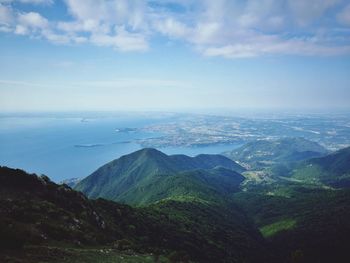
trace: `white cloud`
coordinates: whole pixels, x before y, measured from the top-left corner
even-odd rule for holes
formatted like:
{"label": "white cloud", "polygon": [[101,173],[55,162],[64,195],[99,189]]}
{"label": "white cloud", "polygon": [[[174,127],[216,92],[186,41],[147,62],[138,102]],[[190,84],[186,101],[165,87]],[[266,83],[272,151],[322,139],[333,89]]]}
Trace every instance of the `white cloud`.
{"label": "white cloud", "polygon": [[148,44],[144,35],[136,33],[130,33],[126,31],[123,27],[117,27],[115,31],[116,31],[114,35],[102,34],[92,34],[90,41],[95,44],[101,46],[109,46],[113,47],[118,50],[123,51],[144,51],[148,50]]}
{"label": "white cloud", "polygon": [[14,33],[18,35],[26,35],[30,33],[30,32],[27,27],[24,26],[19,24],[19,25],[16,26],[15,29]]}
{"label": "white cloud", "polygon": [[75,43],[79,44],[86,43],[88,42],[88,38],[81,36],[75,36],[70,39]]}
{"label": "white cloud", "polygon": [[[26,13],[12,9],[11,1],[0,0],[4,4],[0,5],[0,31],[40,37],[57,44],[77,44],[88,43],[99,46],[111,47],[119,51],[145,51],[149,49],[149,42],[155,35],[160,34],[171,39],[177,39],[189,43],[193,48],[206,56],[220,56],[228,58],[247,57],[272,54],[313,55],[337,55],[349,52],[350,39],[345,34],[334,37],[331,19],[336,20],[344,25],[350,25],[350,5],[346,6],[341,0],[251,0],[244,1],[232,0],[162,0],[151,0],[65,0],[68,12],[71,16],[71,20],[57,21],[50,21],[35,11]],[[53,2],[40,0],[18,0],[23,2],[39,4]],[[328,14],[332,8],[343,8],[337,16]],[[318,28],[317,22],[324,20],[329,24]],[[177,10],[172,9],[169,5],[177,6]],[[317,35],[322,31],[322,37]]]}
{"label": "white cloud", "polygon": [[202,53],[206,56],[219,56],[227,58],[246,58],[259,56],[269,54],[292,55],[322,56],[329,56],[349,54],[350,52],[350,45],[346,46],[333,46],[319,45],[318,43],[314,43],[310,40],[298,39],[282,40],[273,38],[268,41],[261,41],[251,42],[243,44],[238,44],[228,45],[220,47],[210,47],[202,50]]}
{"label": "white cloud", "polygon": [[67,36],[68,35],[57,34],[50,30],[43,30],[41,33],[43,37],[50,41],[51,42],[57,44],[69,44],[71,41],[71,37]]}
{"label": "white cloud", "polygon": [[228,45],[220,47],[210,47],[202,50],[202,53],[206,56],[219,56],[227,58],[243,58],[254,57],[258,54],[257,53],[256,47],[252,45],[234,44],[236,45]]}
{"label": "white cloud", "polygon": [[32,12],[28,12],[30,13],[22,13],[18,15],[18,23],[22,25],[23,26],[36,29],[38,28],[41,29],[47,28],[49,25],[49,23],[47,19],[42,16],[38,13]]}
{"label": "white cloud", "polygon": [[16,23],[17,23],[14,28],[14,33],[18,35],[24,35],[39,36],[43,34],[44,30],[47,30],[49,26],[49,23],[47,19],[43,17],[39,14],[34,12],[31,12],[27,13],[21,13],[17,15],[17,19]]}
{"label": "white cloud", "polygon": [[110,32],[110,26],[103,24],[98,21],[89,19],[81,21],[63,22],[59,22],[56,27],[60,30],[70,33],[83,32],[91,32],[102,33],[106,34]]}
{"label": "white cloud", "polygon": [[111,25],[124,25],[131,28],[135,30],[142,28],[146,22],[144,19],[144,17],[146,10],[146,1],[132,0],[65,0],[69,11],[78,21],[95,21],[99,23],[105,23]]}
{"label": "white cloud", "polygon": [[70,13],[79,20],[81,21],[88,20],[96,20],[96,21],[108,19],[107,17],[109,10],[106,5],[107,1],[93,0],[66,0],[67,7]]}
{"label": "white cloud", "polygon": [[172,38],[179,38],[188,37],[190,30],[185,24],[178,21],[171,17],[170,17],[163,20],[158,21],[158,20],[154,22],[154,28],[161,33]]}
{"label": "white cloud", "polygon": [[223,39],[227,37],[227,32],[222,28],[222,24],[221,24],[217,22],[202,23],[204,22],[197,24],[195,28],[194,27],[194,32],[190,39],[191,42],[201,45],[210,44],[216,44],[222,42]]}
{"label": "white cloud", "polygon": [[[145,51],[148,49],[146,20],[144,22],[145,8],[146,4],[144,1],[130,0],[110,0],[106,1],[96,0],[65,0],[70,13],[76,20],[69,22],[58,22],[57,28],[74,36],[71,40],[76,43],[88,42],[100,46],[109,46],[121,51]],[[90,34],[88,37],[78,35],[83,32]]]}

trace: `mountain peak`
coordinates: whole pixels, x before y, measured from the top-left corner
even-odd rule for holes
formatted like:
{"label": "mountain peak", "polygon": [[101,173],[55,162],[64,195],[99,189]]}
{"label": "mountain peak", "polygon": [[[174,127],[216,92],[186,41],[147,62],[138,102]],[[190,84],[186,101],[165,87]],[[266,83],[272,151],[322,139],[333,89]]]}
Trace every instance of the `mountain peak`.
{"label": "mountain peak", "polygon": [[[120,159],[125,158],[137,159],[138,158],[144,157],[148,158],[157,157],[166,157],[168,156],[164,153],[154,148],[144,148],[129,154],[125,155],[120,158]],[[119,160],[119,159],[115,160],[115,161]]]}
{"label": "mountain peak", "polygon": [[154,148],[144,148],[140,150],[135,152],[136,153],[144,154],[149,155],[165,155],[164,153]]}
{"label": "mountain peak", "polygon": [[[162,180],[166,177],[171,177],[177,175],[182,172],[192,172],[199,169],[210,170],[218,167],[222,167],[237,172],[241,172],[245,169],[228,158],[218,155],[202,155],[194,157],[190,157],[185,155],[168,155],[153,148],[144,148],[115,160],[101,167],[92,174],[78,183],[75,189],[80,190],[91,198],[98,198],[100,197],[113,200],[125,200],[120,198],[130,193],[130,191],[144,191],[146,185],[159,183],[158,180]],[[171,184],[171,187],[179,187],[183,182],[174,183],[174,181],[169,180],[163,183],[162,188],[166,188],[165,184]],[[240,178],[240,174],[235,175]]]}

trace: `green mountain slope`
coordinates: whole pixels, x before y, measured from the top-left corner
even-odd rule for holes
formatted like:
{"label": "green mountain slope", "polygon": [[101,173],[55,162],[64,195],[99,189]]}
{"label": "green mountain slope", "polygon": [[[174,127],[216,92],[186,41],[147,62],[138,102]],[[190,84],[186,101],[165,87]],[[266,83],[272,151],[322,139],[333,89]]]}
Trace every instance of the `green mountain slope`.
{"label": "green mountain slope", "polygon": [[225,197],[238,190],[240,183],[244,180],[243,176],[231,170],[223,168],[217,168],[209,170],[194,170],[181,172],[171,175],[157,175],[132,187],[117,198],[118,200],[124,203],[140,205],[150,204],[165,199],[181,200],[188,199],[192,199],[215,202],[224,201]]}
{"label": "green mountain slope", "polygon": [[65,185],[56,185],[47,178],[28,174],[23,171],[0,167],[0,262],[122,262],[127,259],[131,262],[260,262],[261,259],[269,261],[269,257],[262,237],[242,210],[232,203],[218,204],[208,203],[198,200],[165,200],[146,207],[136,208],[101,199],[89,200],[82,194],[73,190]]}
{"label": "green mountain slope", "polygon": [[248,165],[252,168],[260,168],[273,165],[278,163],[299,161],[308,159],[314,157],[324,156],[328,151],[323,147],[315,142],[310,141],[303,138],[283,138],[276,140],[261,140],[250,142],[235,150],[230,152],[224,153],[224,155],[232,159]]}
{"label": "green mountain slope", "polygon": [[336,152],[323,157],[318,158],[314,158],[303,162],[296,167],[291,173],[292,177],[298,179],[310,182],[320,182],[329,185],[337,187],[350,187],[350,147],[339,150]]}
{"label": "green mountain slope", "polygon": [[234,199],[246,212],[255,222],[271,246],[281,259],[281,262],[348,262],[349,258],[348,253],[350,249],[350,191],[346,189],[344,190],[329,190],[306,186],[301,183],[285,181],[262,187],[256,187],[253,191],[236,193]]}
{"label": "green mountain slope", "polygon": [[[126,258],[132,262],[336,262],[348,262],[348,252],[350,248],[350,190],[326,188],[318,183],[330,178],[345,179],[349,168],[350,147],[332,154],[298,163],[291,177],[276,177],[272,180],[250,186],[244,191],[238,191],[244,177],[230,168],[237,164],[221,157],[211,156],[206,163],[206,157],[194,158],[181,155],[169,156],[152,149],[145,149],[123,157],[100,168],[88,181],[104,187],[116,180],[124,187],[118,190],[118,200],[135,206],[125,205],[102,199],[89,199],[65,185],[56,185],[47,178],[27,174],[23,171],[0,167],[0,262],[55,262],[55,257],[64,258],[61,262],[93,262],[122,262]],[[317,166],[317,172],[313,173],[315,179],[307,180],[308,176],[302,169]]]}
{"label": "green mountain slope", "polygon": [[[194,157],[190,157],[183,155],[175,155],[169,156],[157,150],[147,148],[128,155],[126,155],[103,166],[75,186],[75,189],[81,191],[91,198],[96,198],[101,197],[116,201],[121,201],[134,204],[143,204],[152,202],[176,195],[188,195],[190,188],[194,195],[200,192],[207,192],[208,184],[203,184],[203,180],[209,180],[219,182],[228,181],[230,187],[237,187],[244,178],[235,171],[240,172],[244,170],[241,166],[227,158],[219,155],[201,155]],[[220,183],[212,184],[218,186]]]}

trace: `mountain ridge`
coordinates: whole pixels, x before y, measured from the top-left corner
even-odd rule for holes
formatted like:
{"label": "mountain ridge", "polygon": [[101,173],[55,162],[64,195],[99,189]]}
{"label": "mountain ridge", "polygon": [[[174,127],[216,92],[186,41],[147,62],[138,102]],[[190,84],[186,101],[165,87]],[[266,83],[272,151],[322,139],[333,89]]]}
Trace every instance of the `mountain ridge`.
{"label": "mountain ridge", "polygon": [[[123,204],[99,198],[95,199],[87,199],[83,193],[75,191],[66,185],[57,185],[45,176],[29,175],[23,171],[0,167],[0,261],[5,250],[10,248],[16,251],[27,251],[26,244],[31,246],[39,257],[31,261],[25,260],[33,257],[33,252],[26,253],[24,262],[47,262],[40,259],[48,255],[44,252],[53,245],[60,251],[67,252],[66,247],[77,251],[74,257],[81,258],[88,246],[104,246],[111,254],[110,259],[121,256],[122,251],[132,251],[138,255],[132,258],[137,262],[143,262],[147,253],[153,253],[164,262],[316,262],[343,262],[349,250],[350,189],[338,189],[301,178],[276,176],[273,180],[251,185],[248,189],[240,188],[243,179],[242,175],[223,166],[234,167],[235,163],[221,157],[204,155],[196,159],[181,155],[173,157],[153,149],[145,149],[111,162],[101,168],[103,173],[95,175],[92,179],[106,183],[116,175],[110,172],[117,171],[124,184],[129,180],[129,188],[117,197]],[[350,162],[350,147],[323,157],[310,159],[296,164],[303,168],[306,163],[322,168],[328,175],[346,180]],[[100,262],[101,252],[95,251],[96,260],[91,262]],[[310,175],[301,170],[301,174],[305,177]],[[323,179],[324,173],[314,175]],[[66,262],[85,262],[82,260]],[[189,167],[193,170],[181,170]]]}
{"label": "mountain ridge", "polygon": [[[208,175],[215,171],[209,172],[215,168],[217,174],[219,167],[232,171],[231,175],[239,179],[234,182],[238,185],[244,178],[235,171],[244,171],[244,168],[233,161],[223,156],[217,155],[199,155],[195,157],[191,157],[184,155],[167,155],[155,149],[150,148],[146,148],[124,156],[119,158],[102,166],[89,176],[79,182],[74,189],[81,191],[91,198],[96,198],[101,197],[116,201],[126,201],[130,198],[119,198],[126,195],[126,193],[132,189],[141,191],[142,186],[146,185],[150,186],[149,182],[158,180],[169,181],[167,177],[171,177],[182,173],[191,171],[202,170],[202,173]],[[182,177],[185,181],[187,179]],[[132,203],[135,204],[136,200]]]}

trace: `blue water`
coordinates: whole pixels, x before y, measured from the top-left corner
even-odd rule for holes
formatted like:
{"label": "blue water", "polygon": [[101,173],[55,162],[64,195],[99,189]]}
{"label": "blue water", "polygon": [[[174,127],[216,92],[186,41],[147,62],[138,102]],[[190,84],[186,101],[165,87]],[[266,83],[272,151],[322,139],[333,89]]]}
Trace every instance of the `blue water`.
{"label": "blue water", "polygon": [[[43,174],[47,175],[53,180],[58,182],[64,179],[76,177],[84,177],[90,174],[102,165],[121,156],[132,152],[142,147],[134,140],[157,136],[161,134],[141,132],[117,132],[116,128],[138,128],[165,120],[157,118],[153,118],[122,116],[117,117],[85,119],[76,117],[63,117],[57,118],[41,116],[37,117],[0,117],[0,165],[23,169],[31,173]],[[192,156],[202,153],[219,153],[236,148],[232,145],[221,145],[219,146],[197,147],[193,148],[189,147],[163,148],[159,150],[169,154],[186,154]]]}

